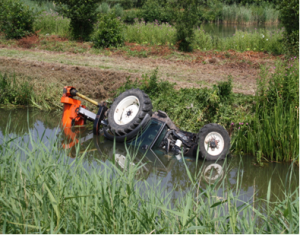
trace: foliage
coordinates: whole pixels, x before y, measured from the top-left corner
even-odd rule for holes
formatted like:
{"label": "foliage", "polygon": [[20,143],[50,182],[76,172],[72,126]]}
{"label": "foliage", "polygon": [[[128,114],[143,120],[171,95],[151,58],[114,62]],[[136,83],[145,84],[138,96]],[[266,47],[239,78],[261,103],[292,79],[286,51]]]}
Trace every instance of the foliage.
{"label": "foliage", "polygon": [[171,24],[165,23],[159,24],[158,20],[150,24],[150,22],[146,23],[143,21],[138,22],[136,19],[136,22],[132,25],[128,25],[124,31],[124,36],[126,41],[131,42],[135,42],[141,44],[163,45],[167,44],[171,45],[174,40],[176,32],[175,28],[170,25]]}
{"label": "foliage", "polygon": [[191,0],[187,1],[182,1],[185,2],[178,6],[180,7],[184,7],[184,9],[177,12],[176,22],[175,26],[176,30],[176,42],[178,45],[178,49],[182,51],[191,51],[193,50],[192,45],[194,38],[195,34],[194,33],[194,26],[198,23],[199,25],[199,23],[196,16],[196,5],[194,0]]}
{"label": "foliage", "polygon": [[223,5],[222,10],[222,15],[221,17],[224,23],[241,23],[245,24],[250,23],[277,23],[279,18],[279,11],[273,8],[272,5],[253,5],[255,4],[245,6],[233,4],[234,5]]}
{"label": "foliage", "polygon": [[20,2],[32,9],[34,13],[37,13],[45,11],[49,13],[51,13],[55,12],[55,4],[51,1],[47,0],[43,1],[33,0],[19,0],[19,2]]}
{"label": "foliage", "polygon": [[56,35],[62,37],[69,37],[70,35],[69,27],[70,25],[70,19],[66,18],[62,16],[58,15],[58,13],[49,13],[45,11],[43,12],[42,12],[40,16],[38,16],[34,22],[33,27],[35,31],[40,31],[41,34],[49,34]]}
{"label": "foliage", "polygon": [[101,5],[100,5],[98,10],[100,10],[98,11],[102,13],[105,14],[109,13],[110,7],[108,3],[106,2],[102,2]]}
{"label": "foliage", "polygon": [[111,14],[106,14],[102,15],[98,24],[97,27],[96,31],[93,36],[94,47],[99,48],[115,47],[120,46],[124,43],[123,28],[123,26],[120,20],[116,18],[115,17],[114,13],[109,13]]}
{"label": "foliage", "polygon": [[122,21],[129,24],[133,24],[134,23],[136,19],[141,19],[142,17],[141,10],[135,9],[129,9],[131,10],[127,10],[123,12]]}
{"label": "foliage", "polygon": [[70,25],[71,33],[74,39],[78,40],[82,40],[86,41],[89,40],[94,28],[94,24],[97,19],[97,10],[96,12],[98,0],[53,0],[58,6],[58,11],[66,17],[70,19]]}
{"label": "foliage", "polygon": [[141,80],[132,81],[128,79],[126,83],[118,90],[118,94],[125,90],[133,87],[137,87],[145,91],[149,96],[151,98],[154,110],[161,110],[166,111],[174,123],[182,129],[187,131],[198,132],[202,126],[208,123],[219,123],[228,128],[229,130],[231,121],[240,120],[242,116],[247,115],[247,107],[254,97],[242,95],[232,93],[232,79],[230,78],[226,81],[214,85],[212,89],[202,88],[204,89],[195,89],[197,88],[175,90],[174,84],[158,79],[158,70],[155,70],[151,76],[144,75]]}
{"label": "foliage", "polygon": [[117,5],[114,5],[113,9],[116,17],[122,17],[123,13],[123,7],[119,4],[115,4]]}
{"label": "foliage", "polygon": [[278,7],[280,11],[280,18],[282,23],[286,29],[286,33],[285,38],[283,41],[285,45],[287,50],[290,54],[297,55],[298,55],[299,51],[299,1],[297,0],[284,0],[279,2]]}
{"label": "foliage", "polygon": [[27,81],[25,81],[21,83],[17,83],[15,77],[10,76],[6,74],[0,74],[0,104],[26,105],[30,104],[31,97],[33,94],[32,88]]}
{"label": "foliage", "polygon": [[158,21],[159,23],[164,22],[170,22],[173,20],[171,10],[166,7],[162,6],[162,5],[161,1],[157,0],[147,0],[143,6],[142,8],[141,17],[147,22],[151,22]]}
{"label": "foliage", "polygon": [[32,9],[22,3],[15,0],[0,0],[0,31],[5,34],[6,38],[9,39],[16,38],[16,39],[24,37],[30,35],[33,31],[33,24],[36,15],[34,14]]}
{"label": "foliage", "polygon": [[260,161],[266,158],[278,161],[290,161],[299,155],[299,74],[299,63],[297,58],[293,58],[285,63],[279,62],[277,63],[275,72],[269,80],[267,69],[262,69],[261,78],[258,82],[258,92],[256,96],[255,114],[253,118],[247,118],[245,122],[250,125],[243,125],[244,123],[235,126],[238,132],[236,133],[234,148],[239,151],[252,154],[257,156],[257,160]]}

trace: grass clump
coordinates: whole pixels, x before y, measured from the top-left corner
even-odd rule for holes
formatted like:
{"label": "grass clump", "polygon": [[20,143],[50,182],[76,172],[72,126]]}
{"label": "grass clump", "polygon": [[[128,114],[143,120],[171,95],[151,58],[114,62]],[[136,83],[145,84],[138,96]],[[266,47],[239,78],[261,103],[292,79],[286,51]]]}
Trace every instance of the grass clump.
{"label": "grass clump", "polygon": [[270,4],[254,5],[245,5],[247,6],[233,4],[231,5],[223,5],[222,10],[222,17],[223,23],[228,24],[249,24],[258,23],[256,24],[263,23],[278,23],[279,15],[279,11],[273,8]]}
{"label": "grass clump", "polygon": [[274,72],[267,83],[267,78],[268,71],[262,70],[260,79],[258,83],[258,91],[256,95],[256,103],[254,107],[255,110],[253,118],[248,117],[246,122],[239,123],[236,127],[237,131],[234,145],[237,150],[252,154],[256,156],[258,161],[269,159],[272,161],[291,161],[299,155],[299,74],[299,63],[297,58],[291,58],[291,60],[284,62],[278,62]]}
{"label": "grass clump", "polygon": [[[3,139],[0,148],[0,175],[1,179],[0,190],[0,228],[3,233],[67,233],[72,234],[93,233],[97,234],[110,233],[226,233],[299,233],[299,206],[298,193],[299,187],[294,191],[286,189],[285,198],[274,202],[270,202],[270,196],[265,200],[256,200],[255,205],[261,204],[266,205],[259,208],[254,208],[251,203],[243,201],[239,198],[243,192],[239,183],[233,188],[228,188],[226,177],[212,184],[201,185],[201,170],[194,174],[189,173],[189,169],[186,167],[190,189],[184,194],[178,195],[175,201],[171,198],[176,195],[174,189],[166,193],[166,188],[159,182],[153,180],[151,184],[143,180],[139,181],[135,179],[141,166],[141,162],[132,167],[129,163],[133,158],[129,150],[126,155],[127,165],[123,171],[115,165],[113,160],[105,159],[105,162],[95,161],[99,164],[90,164],[85,161],[86,152],[81,154],[77,151],[75,160],[71,161],[66,152],[59,149],[61,142],[57,139],[49,139],[47,146],[42,142],[41,138],[33,139],[34,133],[29,133],[28,137],[29,141],[19,144],[6,134]],[[241,175],[237,174],[237,183],[241,181]],[[268,196],[272,192],[268,187]]]}
{"label": "grass clump", "polygon": [[28,105],[30,104],[31,96],[33,95],[32,86],[27,82],[29,81],[22,81],[20,84],[15,78],[10,76],[6,74],[1,74],[0,72],[0,104],[4,104],[5,105],[9,104],[18,105]]}
{"label": "grass clump", "polygon": [[17,76],[16,74],[10,74],[0,73],[0,105],[23,105],[35,107],[44,110],[58,109],[62,109],[60,102],[61,93],[61,89],[54,84],[49,83],[46,87],[44,83],[39,83],[30,78],[26,77]]}
{"label": "grass clump", "polygon": [[70,37],[70,29],[69,31],[70,23],[70,19],[67,18],[59,15],[59,14],[55,12],[49,13],[45,11],[38,16],[34,22],[33,26],[35,31],[40,31],[41,34],[45,34],[56,35],[62,37]]}
{"label": "grass clump", "polygon": [[156,21],[152,23],[145,23],[145,21],[140,21],[140,23],[137,19],[133,25],[128,25],[124,31],[124,33],[125,41],[138,43],[141,44],[162,45],[169,44],[173,45],[175,37],[176,31],[176,29],[169,24],[168,23],[164,23],[160,24]]}

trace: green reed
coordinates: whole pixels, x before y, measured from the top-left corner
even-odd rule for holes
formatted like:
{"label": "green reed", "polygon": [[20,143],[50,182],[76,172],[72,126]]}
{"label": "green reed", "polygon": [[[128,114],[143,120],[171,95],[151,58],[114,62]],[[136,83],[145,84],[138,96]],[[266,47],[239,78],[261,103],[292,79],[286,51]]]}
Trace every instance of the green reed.
{"label": "green reed", "polygon": [[62,109],[59,98],[61,95],[61,88],[57,87],[57,85],[50,83],[45,88],[45,83],[32,78],[8,73],[0,73],[0,105],[21,105],[32,106],[42,110],[58,109]]}
{"label": "green reed", "polygon": [[172,26],[167,23],[159,24],[157,21],[152,23],[145,23],[144,21],[138,22],[140,21],[134,21],[136,22],[132,25],[128,25],[124,31],[125,41],[138,43],[141,44],[163,45],[168,44],[173,44],[174,39],[175,37],[176,31],[175,27]]}
{"label": "green reed", "polygon": [[275,68],[275,73],[268,76],[268,70],[263,67],[258,84],[254,116],[246,118],[245,121],[235,125],[234,147],[238,151],[242,151],[246,153],[250,153],[257,156],[258,161],[270,159],[272,161],[292,161],[299,157],[299,73],[299,60],[294,57],[285,62],[277,61]]}
{"label": "green reed", "polygon": [[[238,199],[241,192],[241,175],[237,176],[237,183],[234,189],[227,187],[227,178],[202,188],[200,185],[201,171],[192,175],[186,167],[191,186],[190,191],[175,200],[171,200],[173,191],[166,193],[160,182],[154,182],[150,184],[142,180],[138,180],[134,177],[142,166],[140,162],[132,167],[129,163],[134,156],[128,149],[126,158],[127,166],[123,170],[109,160],[95,164],[90,164],[85,158],[86,152],[80,154],[77,147],[76,157],[72,162],[68,156],[68,152],[60,149],[60,136],[56,139],[49,139],[46,144],[39,138],[33,140],[34,133],[17,137],[6,134],[0,141],[0,228],[2,233],[169,233],[299,233],[299,213],[298,188],[292,192],[286,188],[285,197],[282,201],[270,202],[271,189],[269,185],[267,199],[256,200],[255,206],[263,202],[266,206],[255,208],[251,202],[245,202]],[[219,188],[224,192],[221,196],[218,192]],[[196,164],[201,164],[199,160]]]}
{"label": "green reed", "polygon": [[24,0],[19,0],[23,3],[31,8],[33,8],[35,12],[38,12],[45,11],[49,13],[53,13],[55,10],[55,4],[54,2],[49,0],[50,1],[42,1]]}
{"label": "green reed", "polygon": [[216,49],[222,51],[228,50],[245,51],[257,51],[270,52],[276,54],[283,54],[284,50],[283,46],[280,42],[283,38],[284,29],[274,30],[256,30],[256,29],[252,32],[245,32],[237,30],[231,37],[223,38],[218,37],[211,35],[207,33],[199,26],[195,32],[195,37],[194,48],[201,50],[212,50]]}
{"label": "green reed", "polygon": [[245,6],[233,4],[231,5],[223,5],[222,12],[222,19],[223,23],[234,24],[265,23],[278,23],[279,15],[279,11],[267,4],[263,5],[249,5]]}

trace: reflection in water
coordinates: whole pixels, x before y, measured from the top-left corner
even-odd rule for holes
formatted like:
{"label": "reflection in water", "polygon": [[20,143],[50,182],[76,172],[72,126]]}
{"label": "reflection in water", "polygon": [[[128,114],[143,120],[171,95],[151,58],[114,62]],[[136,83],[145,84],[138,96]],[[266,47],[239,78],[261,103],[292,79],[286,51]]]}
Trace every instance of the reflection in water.
{"label": "reflection in water", "polygon": [[[75,157],[76,151],[85,152],[85,157],[86,165],[97,165],[98,161],[107,162],[115,162],[121,171],[126,164],[133,166],[141,166],[136,177],[137,180],[145,180],[152,185],[159,180],[162,182],[162,186],[169,192],[174,188],[174,198],[186,193],[190,190],[191,184],[186,167],[192,176],[201,175],[199,182],[200,187],[205,190],[208,184],[218,184],[221,179],[225,179],[226,184],[224,189],[220,188],[217,194],[221,197],[226,189],[235,189],[237,182],[240,186],[241,190],[241,200],[246,201],[251,200],[255,191],[256,198],[266,198],[270,179],[272,192],[270,200],[275,201],[278,197],[281,201],[284,197],[284,190],[291,184],[293,191],[299,184],[299,168],[288,164],[268,163],[263,167],[254,166],[254,158],[247,156],[242,156],[228,157],[226,161],[212,162],[198,161],[194,158],[185,158],[178,161],[175,157],[157,149],[153,151],[147,151],[131,147],[125,148],[124,144],[116,143],[115,148],[113,142],[106,139],[102,136],[94,136],[87,126],[86,128],[71,128],[65,131],[69,137],[64,136],[61,140],[62,147],[70,149],[70,157]],[[25,110],[0,110],[0,141],[6,129],[7,124],[11,119],[11,126],[7,130],[8,134],[13,133],[17,135],[26,135],[30,129],[34,138],[42,138],[46,142],[48,138],[62,138],[57,133],[57,127],[60,121],[61,115],[33,110]],[[290,179],[290,167],[295,167]],[[73,142],[78,142],[80,145],[73,145]]]}

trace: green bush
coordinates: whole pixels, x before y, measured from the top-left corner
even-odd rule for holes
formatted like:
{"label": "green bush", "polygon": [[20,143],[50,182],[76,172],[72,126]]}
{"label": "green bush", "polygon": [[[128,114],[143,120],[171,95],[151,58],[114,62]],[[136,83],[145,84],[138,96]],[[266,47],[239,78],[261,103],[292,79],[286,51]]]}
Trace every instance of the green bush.
{"label": "green bush", "polygon": [[110,9],[110,7],[107,2],[103,2],[103,4],[102,2],[99,8],[101,8],[99,10],[100,12],[105,14],[109,13]]}
{"label": "green bush", "polygon": [[32,9],[17,1],[13,0],[0,0],[0,31],[4,33],[6,38],[9,39],[16,38],[16,39],[24,37],[30,35],[33,31],[33,24],[36,15],[34,14]]}
{"label": "green bush", "polygon": [[116,47],[122,45],[124,42],[123,30],[123,26],[119,19],[116,18],[114,13],[109,13],[111,14],[105,14],[100,18],[99,23],[97,26],[97,29],[93,37],[93,39],[94,47],[99,48]]}
{"label": "green bush", "polygon": [[299,52],[299,1],[297,0],[283,0],[278,4],[278,8],[280,11],[280,19],[286,30],[286,34],[284,42],[286,46],[286,49],[292,54],[298,54]]}
{"label": "green bush", "polygon": [[90,39],[91,34],[93,33],[94,25],[97,19],[97,6],[98,0],[54,0],[54,2],[58,4],[58,11],[62,14],[70,19],[70,25],[71,33],[74,39],[86,41]]}
{"label": "green bush", "polygon": [[116,17],[122,17],[123,13],[123,8],[120,4],[116,4],[113,8],[113,9],[115,12]]}
{"label": "green bush", "polygon": [[178,11],[177,16],[176,23],[175,27],[177,31],[176,34],[176,42],[178,45],[178,49],[182,51],[192,51],[193,49],[192,45],[195,36],[194,27],[197,23],[199,23],[197,18],[196,7],[193,0],[189,1],[187,1],[184,6],[185,6],[184,10],[182,11]]}
{"label": "green bush", "polygon": [[161,23],[162,22],[171,22],[172,20],[172,15],[170,11],[166,8],[161,5],[160,1],[156,0],[149,0],[143,5],[142,10],[141,17],[147,22],[152,22],[157,21]]}

